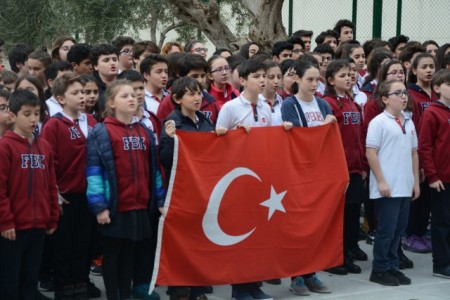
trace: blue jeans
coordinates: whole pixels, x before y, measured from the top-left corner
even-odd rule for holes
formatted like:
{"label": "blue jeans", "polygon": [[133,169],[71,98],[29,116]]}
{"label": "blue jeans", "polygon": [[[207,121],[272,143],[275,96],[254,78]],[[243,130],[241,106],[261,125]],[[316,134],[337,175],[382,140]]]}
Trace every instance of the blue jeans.
{"label": "blue jeans", "polygon": [[408,223],[408,217],[411,198],[409,197],[400,197],[396,198],[380,198],[374,200],[375,206],[375,211],[377,222],[377,226],[373,250],[373,257],[372,270],[375,272],[381,272],[391,270],[398,270],[399,262],[398,249],[402,233],[406,230]]}

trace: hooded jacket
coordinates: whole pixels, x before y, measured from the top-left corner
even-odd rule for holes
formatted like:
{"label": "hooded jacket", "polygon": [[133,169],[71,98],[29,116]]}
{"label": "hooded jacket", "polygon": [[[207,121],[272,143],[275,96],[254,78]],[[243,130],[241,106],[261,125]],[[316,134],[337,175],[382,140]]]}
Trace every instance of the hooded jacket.
{"label": "hooded jacket", "polygon": [[51,147],[48,142],[43,139],[35,138],[30,145],[28,138],[24,138],[12,131],[8,131],[0,141],[0,231],[4,231],[9,229],[22,230],[35,228],[48,229],[52,229],[56,228],[59,215],[58,195],[54,168],[53,153]]}

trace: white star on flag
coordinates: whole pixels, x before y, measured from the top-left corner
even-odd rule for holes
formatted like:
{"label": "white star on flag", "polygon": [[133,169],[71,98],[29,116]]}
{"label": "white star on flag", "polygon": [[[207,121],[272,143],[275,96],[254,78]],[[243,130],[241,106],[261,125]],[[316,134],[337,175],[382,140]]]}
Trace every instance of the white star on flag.
{"label": "white star on flag", "polygon": [[261,205],[269,208],[268,220],[270,220],[276,210],[282,211],[282,212],[286,213],[286,211],[284,207],[281,202],[287,192],[287,190],[278,194],[276,192],[273,186],[271,186],[270,198],[259,204]]}

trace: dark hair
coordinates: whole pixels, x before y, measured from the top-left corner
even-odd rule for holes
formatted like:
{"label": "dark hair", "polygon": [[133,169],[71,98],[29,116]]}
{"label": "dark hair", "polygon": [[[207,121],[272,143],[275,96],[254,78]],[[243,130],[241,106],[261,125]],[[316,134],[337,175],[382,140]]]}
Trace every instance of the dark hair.
{"label": "dark hair", "polygon": [[445,55],[443,60],[443,64],[445,67],[446,69],[449,64],[450,66],[450,53],[449,53]]}
{"label": "dark hair", "polygon": [[314,65],[316,68],[320,70],[320,65],[319,61],[314,56],[311,52],[309,53],[304,53],[306,54],[302,56],[297,60],[301,61],[305,62],[305,61],[310,63]]}
{"label": "dark hair", "polygon": [[262,63],[267,60],[272,60],[272,56],[269,52],[265,51],[260,51],[256,53],[251,57],[247,60],[256,60]]}
{"label": "dark hair", "polygon": [[127,36],[123,36],[119,35],[114,38],[111,43],[114,47],[116,47],[120,54],[121,49],[126,45],[130,45],[133,46],[135,42],[135,40],[131,37]]}
{"label": "dark hair", "polygon": [[287,73],[289,69],[293,68],[294,66],[295,61],[291,59],[287,59],[282,62],[281,61],[280,67],[283,75]]}
{"label": "dark hair", "polygon": [[286,41],[279,41],[275,43],[272,48],[272,55],[278,57],[279,57],[280,53],[285,50],[293,50],[293,44],[290,43]]}
{"label": "dark hair", "polygon": [[393,37],[388,40],[389,45],[392,52],[396,52],[395,51],[399,44],[404,43],[408,43],[409,39],[410,38],[406,36],[401,34],[401,35]]}
{"label": "dark hair", "polygon": [[[78,76],[81,78],[81,79],[85,88],[85,92],[87,83],[94,82],[97,87],[98,90],[98,84],[96,79],[93,75],[87,74],[82,74]],[[101,115],[98,98],[95,104],[91,109],[90,114],[94,115],[95,118],[100,118]]]}
{"label": "dark hair", "polygon": [[[180,65],[178,61],[183,57],[189,53],[181,52],[173,52],[165,56],[166,60],[167,60],[168,72],[168,80],[166,86],[166,88],[170,88],[172,85],[174,80],[175,80],[180,77],[179,76],[179,69]],[[204,59],[198,55],[195,56],[199,56],[203,61]],[[191,55],[195,55],[193,54],[188,54]]]}
{"label": "dark hair", "polygon": [[114,54],[118,56],[119,56],[119,52],[116,47],[110,44],[108,44],[102,43],[104,44],[100,44],[94,45],[91,49],[90,54],[90,58],[92,66],[96,66],[98,65],[98,61],[101,55],[109,55]]}
{"label": "dark hair", "polygon": [[174,105],[176,109],[181,109],[181,108],[180,104],[176,103],[174,99],[175,95],[177,99],[178,99],[182,98],[185,94],[186,92],[191,91],[202,91],[202,87],[200,83],[192,77],[186,76],[185,77],[181,77],[174,81],[173,85],[172,86],[171,97],[171,101]]}
{"label": "dark hair", "polygon": [[312,37],[313,33],[313,31],[305,30],[299,30],[295,32],[292,35],[292,37]]}
{"label": "dark hair", "polygon": [[59,50],[62,45],[67,41],[71,41],[75,44],[76,44],[76,40],[73,37],[64,35],[56,38],[53,42],[51,50],[51,58],[53,62],[55,62],[61,60],[60,56],[59,55]]}
{"label": "dark hair", "polygon": [[450,84],[450,69],[448,69],[444,68],[435,73],[433,77],[431,83],[431,85],[432,89],[435,85],[439,86],[443,84]]}
{"label": "dark hair", "polygon": [[28,55],[28,59],[35,59],[41,62],[44,66],[46,68],[52,63],[52,59],[50,55],[46,51],[42,50],[36,50],[34,51]]}
{"label": "dark hair", "polygon": [[10,96],[10,92],[9,91],[4,89],[0,89],[0,98],[2,98],[6,99],[7,102]]}
{"label": "dark hair", "polygon": [[69,87],[70,86],[77,82],[84,86],[84,82],[79,75],[78,75],[74,73],[67,73],[55,79],[53,83],[52,89],[53,95],[56,99],[57,96],[64,96],[65,93]]}
{"label": "dark hair", "polygon": [[51,80],[55,80],[57,76],[59,71],[72,71],[72,65],[67,61],[56,61],[48,66],[44,71],[44,73],[46,81]]}
{"label": "dark hair", "polygon": [[433,62],[434,65],[435,63],[434,57],[430,54],[425,52],[426,53],[421,53],[415,57],[413,61],[409,70],[408,77],[408,83],[417,83],[417,75],[414,74],[413,69],[417,69],[418,66],[420,61],[421,60],[425,58],[431,58]]}
{"label": "dark hair", "polygon": [[5,42],[1,37],[0,39],[0,46],[2,46],[6,43]]}
{"label": "dark hair", "polygon": [[3,70],[0,74],[0,76],[4,84],[9,84],[16,83],[14,82],[18,79],[18,75],[15,73],[9,70]]}
{"label": "dark hair", "polygon": [[9,97],[9,110],[13,113],[17,115],[23,106],[30,106],[34,107],[41,106],[41,102],[37,96],[32,92],[28,90],[24,89],[18,89],[20,90],[15,90]]}
{"label": "dark hair", "polygon": [[79,75],[82,80],[83,80],[84,84],[86,84],[90,82],[95,82],[97,86],[98,86],[96,78],[93,75],[89,74],[83,74]]}
{"label": "dark hair", "polygon": [[201,56],[189,53],[182,56],[177,60],[178,64],[178,76],[181,77],[187,76],[187,75],[190,71],[199,69],[204,70],[206,74],[207,73],[209,69],[208,61],[207,63]]}
{"label": "dark hair", "polygon": [[140,70],[141,74],[147,73],[150,74],[152,66],[158,63],[166,63],[167,65],[167,62],[166,58],[159,54],[151,54],[143,60],[140,65]]}
{"label": "dark hair", "polygon": [[390,81],[385,81],[380,83],[378,87],[378,94],[381,100],[382,97],[387,97],[390,91],[391,87],[394,83],[402,83],[401,81],[395,80],[388,80]]}
{"label": "dark hair", "polygon": [[[334,86],[329,83],[329,78],[334,78],[337,72],[344,68],[349,68],[350,70],[350,64],[347,59],[337,59],[339,60],[334,60],[329,63],[325,72],[326,87],[325,94],[328,95],[332,95],[336,97],[337,93]],[[340,106],[342,106],[341,102],[340,104],[339,102]]]}
{"label": "dark hair", "polygon": [[25,80],[31,83],[37,88],[39,96],[38,95],[39,99],[45,103],[45,96],[43,88],[41,82],[36,77],[29,75],[24,75],[20,77],[19,77],[16,82],[14,88],[14,90],[17,90],[21,82]]}
{"label": "dark hair", "polygon": [[187,42],[184,47],[185,52],[189,53],[193,50],[193,46],[197,43],[199,43],[203,44],[203,42],[199,40],[194,40]]}
{"label": "dark hair", "polygon": [[427,46],[430,45],[435,45],[438,49],[439,47],[439,46],[437,42],[433,40],[428,40],[424,42],[423,41],[422,46],[426,49]]}
{"label": "dark hair", "polygon": [[378,73],[380,67],[383,60],[388,59],[393,59],[392,53],[388,50],[383,48],[377,48],[372,51],[372,52],[367,61],[367,70],[368,74],[362,85],[363,87],[370,82],[375,79]]}
{"label": "dark hair", "polygon": [[343,27],[350,27],[353,31],[355,27],[354,23],[349,20],[345,19],[340,19],[336,24],[333,30],[338,33],[338,37],[340,37],[341,33],[342,26]]}
{"label": "dark hair", "polygon": [[338,44],[340,45],[336,48],[335,55],[336,58],[344,58],[348,57],[349,50],[351,52],[352,52],[354,48],[361,47],[360,43],[356,40],[348,40]]}
{"label": "dark hair", "polygon": [[262,50],[262,47],[256,42],[249,42],[243,45],[242,45],[239,51],[239,55],[240,55],[246,59],[249,59],[249,49],[251,45],[255,45],[258,46],[259,50]]}
{"label": "dark hair", "polygon": [[416,41],[413,41],[406,43],[405,47],[401,52],[399,56],[399,59],[402,63],[407,62],[411,62],[412,59],[415,53],[424,53],[425,51],[424,47],[418,42]]}
{"label": "dark hair", "polygon": [[217,48],[215,52],[214,51],[213,55],[221,55],[221,53],[225,52],[229,52],[231,56],[233,54],[231,50],[227,48]]}
{"label": "dark hair", "polygon": [[133,44],[132,55],[133,59],[139,59],[140,56],[146,51],[147,51],[154,54],[159,54],[160,50],[158,46],[154,42],[150,41],[141,41]]}
{"label": "dark hair", "polygon": [[231,71],[234,71],[242,62],[246,60],[245,58],[240,55],[232,55],[226,58],[230,67]]}
{"label": "dark hair", "polygon": [[127,80],[131,82],[144,82],[144,79],[142,75],[137,71],[133,69],[129,69],[131,70],[125,70],[121,72],[121,73],[117,75],[117,80],[121,80],[122,79]]}
{"label": "dark hair", "polygon": [[389,43],[380,39],[371,39],[373,40],[368,40],[362,45],[364,50],[365,56],[368,57],[375,48],[384,48],[385,46],[389,46],[390,49],[390,47]]}
{"label": "dark hair", "polygon": [[318,53],[323,54],[327,53],[331,55],[333,60],[335,57],[335,53],[332,47],[328,44],[322,43],[324,44],[320,44],[314,48],[313,52],[314,52]]}
{"label": "dark hair", "polygon": [[264,64],[261,62],[257,60],[248,60],[244,62],[238,67],[239,78],[240,77],[246,79],[248,79],[248,77],[251,73],[255,73],[260,70],[265,70]]}
{"label": "dark hair", "polygon": [[276,68],[276,67],[280,69],[281,72],[281,68],[280,66],[277,62],[273,61],[267,61],[263,63],[264,69],[266,72],[267,73],[270,69],[275,68]]}
{"label": "dark hair", "polygon": [[448,63],[448,59],[447,57],[447,62],[445,62],[445,56],[446,58],[448,54],[446,55],[445,53],[450,46],[450,43],[446,43],[440,47],[439,48],[436,53],[436,63],[437,67],[436,69],[438,70],[442,68],[446,68],[446,66]]}
{"label": "dark hair", "polygon": [[339,36],[339,34],[335,31],[330,29],[322,32],[316,37],[315,41],[317,45],[323,44],[325,40],[326,37],[329,36],[336,38],[336,42],[338,40]]}
{"label": "dark hair", "polygon": [[[295,60],[293,67],[295,71],[297,76],[300,78],[302,78],[307,70],[313,68],[314,68],[318,70],[320,69],[315,65],[309,61],[305,59],[300,59],[296,61]],[[297,82],[294,82],[291,88],[292,94],[297,94],[299,90],[299,86]],[[307,56],[305,55],[300,58]]]}
{"label": "dark hair", "polygon": [[71,63],[74,63],[78,65],[84,60],[86,59],[90,59],[90,52],[92,48],[93,47],[89,45],[84,43],[79,43],[81,44],[76,44],[71,47],[67,54],[67,61]]}
{"label": "dark hair", "polygon": [[16,73],[20,72],[19,71],[17,64],[25,64],[28,58],[28,55],[34,51],[33,47],[28,44],[20,43],[11,48],[8,54],[8,59],[11,69]]}
{"label": "dark hair", "polygon": [[[397,64],[401,65],[402,68],[405,75],[404,82],[402,83],[406,84],[406,69],[402,63],[397,59],[394,59],[387,61],[383,64],[380,67],[376,78],[377,78],[378,83],[383,82],[386,80],[389,70],[392,65],[397,65]],[[376,87],[374,92],[375,94],[376,92]]]}
{"label": "dark hair", "polygon": [[294,36],[290,38],[287,41],[287,42],[293,44],[291,45],[300,44],[303,50],[304,48],[305,50],[305,44],[303,40],[299,37],[296,37]]}

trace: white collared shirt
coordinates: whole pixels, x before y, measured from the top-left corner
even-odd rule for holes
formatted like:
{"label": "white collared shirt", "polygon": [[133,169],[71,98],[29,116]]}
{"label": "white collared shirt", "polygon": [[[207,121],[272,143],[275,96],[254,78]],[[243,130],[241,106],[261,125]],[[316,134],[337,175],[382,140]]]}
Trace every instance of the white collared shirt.
{"label": "white collared shirt", "polygon": [[88,135],[88,118],[86,114],[84,113],[79,112],[78,116],[76,120],[66,114],[64,113],[66,112],[62,111],[61,114],[68,119],[74,122],[77,120],[78,120],[78,125],[86,138]]}
{"label": "white collared shirt", "polygon": [[236,129],[238,125],[244,125],[252,127],[266,127],[272,125],[272,113],[269,105],[259,98],[256,104],[256,115],[250,101],[245,98],[245,92],[240,96],[225,103],[219,112],[216,127],[219,127],[229,129]]}
{"label": "white collared shirt", "polygon": [[[159,99],[149,91],[145,87],[144,99],[145,105],[145,109],[152,112],[152,113],[156,114],[158,110],[160,104],[162,100],[163,99]],[[163,88],[163,92],[162,96],[163,98],[169,94],[171,93]]]}
{"label": "white collared shirt", "polygon": [[46,100],[46,104],[48,108],[49,116],[51,117],[58,113],[63,111],[63,108],[53,95],[52,97]]}
{"label": "white collared shirt", "polygon": [[282,125],[283,121],[282,122],[281,108],[283,100],[281,96],[277,93],[276,94],[276,99],[273,105],[270,104],[265,98],[263,94],[259,94],[259,99],[268,104],[270,108],[272,113],[271,126],[275,126]]}

